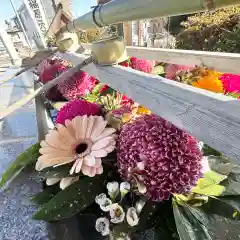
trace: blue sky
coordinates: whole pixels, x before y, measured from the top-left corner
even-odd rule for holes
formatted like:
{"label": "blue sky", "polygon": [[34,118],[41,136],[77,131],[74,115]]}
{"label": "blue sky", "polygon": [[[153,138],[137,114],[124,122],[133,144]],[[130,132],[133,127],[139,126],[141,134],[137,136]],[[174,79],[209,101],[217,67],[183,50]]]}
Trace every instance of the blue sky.
{"label": "blue sky", "polygon": [[[96,5],[97,0],[72,0],[73,10],[74,17],[80,16],[91,10],[90,7]],[[14,12],[11,5],[9,0],[0,0],[1,1],[0,16],[0,27],[4,26],[4,21],[9,19],[14,16]],[[17,9],[20,6],[23,1],[21,0],[12,0]]]}

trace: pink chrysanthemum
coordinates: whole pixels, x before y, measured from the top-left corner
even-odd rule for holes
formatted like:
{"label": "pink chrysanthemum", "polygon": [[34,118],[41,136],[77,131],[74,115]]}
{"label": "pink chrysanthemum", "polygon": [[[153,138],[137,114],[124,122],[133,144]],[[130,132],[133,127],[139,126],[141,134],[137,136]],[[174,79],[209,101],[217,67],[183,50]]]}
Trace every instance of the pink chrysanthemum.
{"label": "pink chrysanthemum", "polygon": [[130,60],[130,67],[136,70],[143,71],[141,72],[151,73],[153,69],[154,65],[154,62],[150,60],[142,59],[134,57],[131,57]]}
{"label": "pink chrysanthemum", "polygon": [[183,72],[188,72],[186,71],[190,70],[194,68],[194,66],[186,66],[174,64],[168,64],[165,66],[165,70],[166,74],[165,77],[168,79],[175,80],[176,77],[178,73]]}
{"label": "pink chrysanthemum", "polygon": [[121,177],[125,180],[130,181],[145,190],[145,191],[140,192],[145,194],[150,199],[154,201],[168,200],[171,194],[180,194],[189,192],[192,187],[195,186],[199,178],[202,177],[202,166],[201,164],[202,156],[195,139],[182,130],[179,129],[169,122],[155,115],[144,115],[131,122],[124,125],[121,130],[117,144],[117,163]]}
{"label": "pink chrysanthemum", "polygon": [[88,116],[95,115],[99,115],[101,111],[101,107],[97,104],[88,102],[89,101],[81,100],[76,100],[72,101],[63,106],[58,113],[56,121],[57,124],[61,124],[64,125],[66,120],[71,120],[77,116],[82,116],[86,115]]}
{"label": "pink chrysanthemum", "polygon": [[98,82],[98,80],[87,73],[83,71],[80,71],[76,73],[68,79],[66,79],[63,83],[58,86],[58,88],[63,95],[65,97],[70,100],[74,100],[79,98],[90,93],[94,87]]}
{"label": "pink chrysanthemum", "polygon": [[44,71],[40,74],[39,79],[42,83],[46,83],[52,80],[68,69],[68,67],[58,62],[56,63],[55,63],[49,67],[44,69]]}
{"label": "pink chrysanthemum", "polygon": [[228,74],[223,74],[220,78],[223,84],[224,91],[227,93],[236,92],[240,93],[240,75]]}

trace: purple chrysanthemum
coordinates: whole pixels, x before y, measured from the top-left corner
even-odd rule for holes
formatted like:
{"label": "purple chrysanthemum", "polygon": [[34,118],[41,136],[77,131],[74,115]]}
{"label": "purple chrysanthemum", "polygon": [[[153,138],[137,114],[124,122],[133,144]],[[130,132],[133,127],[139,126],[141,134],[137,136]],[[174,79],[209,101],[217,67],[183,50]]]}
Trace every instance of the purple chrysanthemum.
{"label": "purple chrysanthemum", "polygon": [[58,113],[56,121],[56,123],[64,125],[66,120],[71,120],[77,116],[82,116],[86,115],[88,116],[95,115],[99,115],[101,111],[101,107],[97,104],[88,102],[89,101],[81,100],[75,100],[66,104],[62,107]]}
{"label": "purple chrysanthemum", "polygon": [[195,186],[199,178],[202,177],[202,167],[201,162],[202,156],[198,146],[198,142],[192,137],[182,130],[179,129],[169,122],[155,115],[144,115],[125,125],[121,129],[117,144],[117,163],[121,177],[125,180],[130,181],[138,185],[143,185],[146,191],[144,192],[147,197],[154,201],[168,200],[171,194],[180,194],[189,192],[193,186]]}
{"label": "purple chrysanthemum", "polygon": [[83,71],[80,71],[76,73],[68,79],[66,79],[63,83],[58,86],[59,91],[63,94],[63,96],[70,100],[74,100],[79,98],[85,95],[90,93],[98,81],[97,80],[97,79],[91,76],[87,73]]}

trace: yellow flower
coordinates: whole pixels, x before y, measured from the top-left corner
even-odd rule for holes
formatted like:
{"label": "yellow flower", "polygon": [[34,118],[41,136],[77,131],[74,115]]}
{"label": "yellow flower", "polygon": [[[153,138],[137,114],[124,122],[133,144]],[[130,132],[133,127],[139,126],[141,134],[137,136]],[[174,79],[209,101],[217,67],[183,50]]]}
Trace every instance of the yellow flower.
{"label": "yellow flower", "polygon": [[223,87],[223,85],[220,79],[219,78],[221,75],[222,74],[213,70],[206,70],[205,72],[204,70],[204,75],[202,71],[200,77],[198,80],[192,82],[192,86],[210,91],[217,93],[222,93],[224,92]]}

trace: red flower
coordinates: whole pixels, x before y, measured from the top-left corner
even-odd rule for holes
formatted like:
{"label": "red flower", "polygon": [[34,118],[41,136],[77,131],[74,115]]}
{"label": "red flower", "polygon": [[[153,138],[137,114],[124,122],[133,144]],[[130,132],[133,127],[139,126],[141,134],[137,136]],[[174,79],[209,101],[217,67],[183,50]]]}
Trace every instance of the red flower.
{"label": "red flower", "polygon": [[119,63],[119,65],[126,67],[129,67],[130,66],[129,62],[126,61],[124,62]]}
{"label": "red flower", "polygon": [[108,85],[104,85],[99,91],[100,94],[103,93],[109,89],[109,86]]}
{"label": "red flower", "polygon": [[124,95],[122,96],[121,105],[133,104],[133,100]]}

